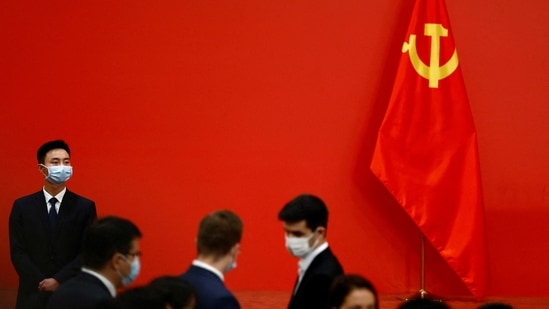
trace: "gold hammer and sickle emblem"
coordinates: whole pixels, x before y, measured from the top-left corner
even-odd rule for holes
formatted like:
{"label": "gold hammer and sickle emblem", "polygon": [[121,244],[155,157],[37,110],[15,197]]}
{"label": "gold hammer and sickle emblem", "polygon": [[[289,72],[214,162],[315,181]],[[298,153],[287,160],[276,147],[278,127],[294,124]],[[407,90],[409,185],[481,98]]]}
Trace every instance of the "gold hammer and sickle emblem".
{"label": "gold hammer and sickle emblem", "polygon": [[424,78],[429,80],[429,88],[438,88],[438,82],[452,74],[456,69],[458,65],[458,58],[456,48],[448,62],[441,66],[439,66],[440,62],[440,36],[444,37],[448,36],[448,29],[446,29],[440,24],[434,24],[426,23],[424,29],[424,36],[431,36],[430,62],[428,66],[422,62],[418,55],[416,47],[416,34],[410,34],[409,42],[403,42],[402,51],[404,53],[408,52],[410,60],[416,72]]}

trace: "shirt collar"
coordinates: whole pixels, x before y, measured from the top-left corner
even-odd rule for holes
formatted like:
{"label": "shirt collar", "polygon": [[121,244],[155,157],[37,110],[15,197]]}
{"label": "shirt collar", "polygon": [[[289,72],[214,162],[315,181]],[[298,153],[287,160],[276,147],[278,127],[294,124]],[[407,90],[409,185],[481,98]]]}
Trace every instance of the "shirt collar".
{"label": "shirt collar", "polygon": [[299,260],[298,265],[299,272],[300,276],[301,277],[308,268],[316,256],[318,256],[320,253],[328,248],[328,242],[326,241],[321,245],[308,254],[304,257]]}
{"label": "shirt collar", "polygon": [[82,266],[82,271],[96,277],[97,278],[106,286],[110,293],[113,298],[117,297],[116,296],[116,290],[113,284],[105,277],[101,274],[90,269],[83,267]]}
{"label": "shirt collar", "polygon": [[43,192],[45,196],[46,202],[47,204],[51,198],[54,197],[58,200],[59,203],[61,203],[66,192],[67,188],[65,187],[65,188],[55,196],[53,196],[46,191],[44,187],[43,190]]}
{"label": "shirt collar", "polygon": [[195,259],[194,261],[193,259],[192,265],[195,266],[208,270],[212,272],[216,275],[222,280],[220,281],[224,281],[224,276],[222,272],[208,264],[201,261]]}

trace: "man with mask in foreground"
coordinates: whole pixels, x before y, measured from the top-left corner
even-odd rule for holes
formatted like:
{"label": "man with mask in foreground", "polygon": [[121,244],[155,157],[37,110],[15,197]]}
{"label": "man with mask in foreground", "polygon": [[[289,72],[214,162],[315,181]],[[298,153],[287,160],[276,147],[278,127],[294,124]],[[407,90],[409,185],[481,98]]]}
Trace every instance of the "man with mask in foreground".
{"label": "man with mask in foreground", "polygon": [[82,258],[83,266],[81,272],[76,276],[60,286],[50,299],[46,309],[71,309],[76,308],[83,309],[106,308],[113,308],[116,289],[127,285],[134,281],[140,272],[140,250],[139,241],[142,235],[137,226],[128,220],[113,216],[109,216],[99,220],[87,229],[84,236],[82,250]]}
{"label": "man with mask in foreground", "polygon": [[240,243],[242,236],[243,224],[240,218],[232,212],[227,210],[220,210],[212,213],[203,218],[199,224],[198,235],[196,240],[197,252],[197,256],[190,267],[181,277],[189,281],[195,289],[197,300],[197,304],[196,309],[239,309],[240,307],[238,300],[224,285],[224,276],[230,271],[236,267],[236,259],[240,251]]}
{"label": "man with mask in foreground", "polygon": [[84,231],[96,218],[95,202],[69,191],[66,187],[66,182],[71,178],[73,170],[69,147],[63,140],[54,140],[43,144],[37,151],[38,170],[45,179],[43,188],[38,192],[15,200],[9,218],[9,233],[11,261],[19,277],[19,282],[16,309],[44,308],[52,292],[56,290],[59,285],[78,273],[81,265],[78,256]]}
{"label": "man with mask in foreground", "polygon": [[318,309],[327,307],[327,298],[333,279],[343,273],[343,268],[330,249],[326,240],[328,217],[328,209],[321,199],[312,195],[305,194],[298,196],[286,204],[278,214],[278,219],[282,221],[285,234],[286,246],[291,255],[300,259],[298,263],[298,277],[294,286],[288,309]]}

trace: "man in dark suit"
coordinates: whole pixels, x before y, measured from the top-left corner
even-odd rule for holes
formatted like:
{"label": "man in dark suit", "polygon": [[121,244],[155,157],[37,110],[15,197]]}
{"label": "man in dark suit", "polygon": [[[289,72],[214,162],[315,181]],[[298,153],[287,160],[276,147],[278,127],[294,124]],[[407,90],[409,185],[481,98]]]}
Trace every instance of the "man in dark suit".
{"label": "man in dark suit", "polygon": [[140,257],[139,240],[142,234],[137,227],[131,221],[117,217],[111,216],[100,219],[89,227],[84,234],[82,249],[82,256],[83,266],[80,273],[63,284],[54,292],[49,301],[47,309],[71,309],[75,308],[86,309],[113,308],[116,289],[133,282],[139,273],[140,267],[139,255]]}
{"label": "man in dark suit", "polygon": [[327,207],[321,199],[312,195],[305,194],[298,196],[285,205],[278,215],[279,220],[283,221],[283,227],[285,232],[286,246],[291,255],[300,258],[298,265],[298,275],[289,304],[287,309],[322,309],[327,308],[327,298],[331,284],[335,277],[343,274],[343,268],[330,249],[326,240],[328,217]]}
{"label": "man in dark suit", "polygon": [[198,255],[190,267],[181,277],[189,281],[195,289],[197,300],[197,304],[196,309],[239,309],[240,305],[238,301],[230,291],[224,286],[224,275],[228,272],[236,267],[236,258],[240,251],[240,243],[242,236],[243,224],[240,218],[232,212],[227,210],[222,210],[211,213],[202,219],[199,225],[198,234],[196,242]]}
{"label": "man in dark suit", "polygon": [[96,217],[96,210],[94,202],[67,190],[65,182],[72,176],[72,168],[70,158],[70,150],[67,144],[61,140],[56,140],[45,143],[37,150],[38,169],[45,178],[43,189],[36,193],[15,200],[10,214],[9,226],[10,251],[12,263],[19,276],[19,285],[16,305],[16,309],[33,308],[43,308],[52,292],[56,290],[60,283],[64,282],[77,273],[80,266],[79,254],[83,232]]}

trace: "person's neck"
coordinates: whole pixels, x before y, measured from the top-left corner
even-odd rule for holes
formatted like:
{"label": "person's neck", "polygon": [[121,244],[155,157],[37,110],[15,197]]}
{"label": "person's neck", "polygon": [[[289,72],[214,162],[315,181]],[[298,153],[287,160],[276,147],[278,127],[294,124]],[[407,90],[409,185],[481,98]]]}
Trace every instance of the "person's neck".
{"label": "person's neck", "polygon": [[198,255],[196,259],[197,260],[201,262],[205,263],[213,267],[218,270],[222,273],[224,274],[227,267],[229,263],[229,259],[228,256],[219,257],[200,255]]}
{"label": "person's neck", "polygon": [[46,181],[44,187],[45,191],[52,195],[53,196],[55,196],[61,192],[66,186],[63,182],[63,184],[54,184],[50,182]]}
{"label": "person's neck", "polygon": [[92,270],[102,275],[103,276],[112,283],[115,288],[118,289],[122,287],[122,283],[121,274],[115,270],[113,269],[102,269],[98,270]]}
{"label": "person's neck", "polygon": [[317,248],[324,244],[325,242],[326,244],[326,238],[322,237],[321,240],[320,238],[315,248]]}

